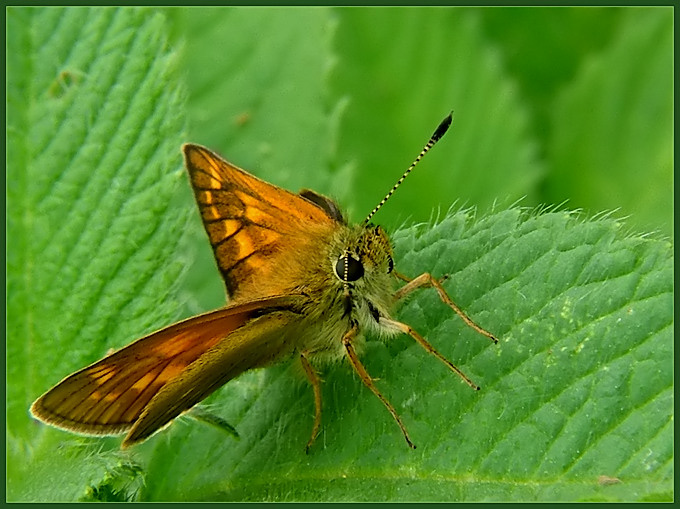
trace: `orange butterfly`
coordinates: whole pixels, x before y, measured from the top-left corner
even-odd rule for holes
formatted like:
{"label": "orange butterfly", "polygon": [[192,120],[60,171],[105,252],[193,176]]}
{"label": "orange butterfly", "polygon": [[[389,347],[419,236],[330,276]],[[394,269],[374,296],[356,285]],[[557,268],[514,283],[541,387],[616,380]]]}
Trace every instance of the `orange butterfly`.
{"label": "orange butterfly", "polygon": [[[415,447],[393,405],[382,395],[358,358],[364,342],[361,332],[365,329],[381,335],[409,334],[428,351],[439,358],[473,388],[479,388],[410,326],[393,319],[389,313],[396,302],[412,291],[425,285],[434,287],[444,303],[451,307],[468,325],[497,343],[495,337],[471,321],[449,298],[440,282],[427,273],[410,280],[394,271],[390,242],[383,229],[368,222],[423,156],[447,130],[451,122],[451,114],[439,126],[417,158],[382,201],[360,225],[348,226],[335,202],[308,189],[295,194],[261,180],[227,162],[204,147],[191,144],[183,145],[185,161],[200,212],[230,299],[228,307],[185,320],[144,337],[62,380],[30,406],[33,415],[46,423],[75,432],[102,435],[126,432],[124,447],[144,440],[233,378],[250,369],[297,357],[313,386],[316,410],[313,431],[307,447],[311,446],[321,426],[321,383],[312,363],[346,357],[365,385],[381,400],[397,422],[409,446]],[[395,277],[408,282],[395,292],[392,287]]]}

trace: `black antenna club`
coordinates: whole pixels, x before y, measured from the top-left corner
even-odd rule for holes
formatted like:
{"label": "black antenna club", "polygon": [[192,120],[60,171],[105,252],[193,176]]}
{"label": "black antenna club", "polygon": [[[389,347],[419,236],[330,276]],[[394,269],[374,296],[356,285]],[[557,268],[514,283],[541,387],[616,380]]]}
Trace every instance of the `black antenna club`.
{"label": "black antenna club", "polygon": [[424,147],[414,161],[380,202],[369,214],[363,222],[364,225],[368,224],[370,220],[392,195],[422,158],[441,138],[448,130],[452,122],[453,111],[451,112],[439,125]]}

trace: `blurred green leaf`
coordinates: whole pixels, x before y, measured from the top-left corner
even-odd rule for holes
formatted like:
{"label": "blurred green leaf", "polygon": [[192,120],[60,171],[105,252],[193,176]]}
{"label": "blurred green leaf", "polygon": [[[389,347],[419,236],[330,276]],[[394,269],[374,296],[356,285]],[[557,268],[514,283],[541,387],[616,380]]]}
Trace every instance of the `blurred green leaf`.
{"label": "blurred green leaf", "polygon": [[553,6],[540,8],[515,6],[482,9],[481,14],[485,35],[502,51],[508,70],[518,81],[526,104],[533,111],[532,131],[543,144],[548,141],[552,126],[552,113],[555,97],[564,86],[568,85],[580,68],[583,61],[602,49],[611,39],[613,30],[618,27],[625,9],[614,7],[590,7],[586,8]]}
{"label": "blurred green leaf", "polygon": [[54,452],[64,435],[30,420],[27,409],[32,401],[66,375],[143,333],[177,317],[176,282],[183,268],[177,248],[188,211],[174,207],[172,200],[185,176],[179,171],[182,128],[182,102],[163,35],[164,20],[157,13],[128,9],[8,9],[8,43],[12,57],[8,64],[8,298],[8,391],[7,400],[8,498],[15,500],[74,500],[112,465],[81,446],[55,456]]}
{"label": "blurred green leaf", "polygon": [[191,8],[169,10],[184,46],[182,63],[189,91],[188,103],[190,119],[189,133],[192,141],[203,144],[222,154],[233,163],[257,174],[261,178],[291,189],[310,187],[323,192],[330,192],[328,163],[332,140],[328,117],[335,104],[329,102],[326,87],[326,75],[333,61],[331,50],[333,24],[330,10],[325,8],[308,9],[304,8]]}
{"label": "blurred green leaf", "polygon": [[533,192],[542,168],[536,159],[536,146],[528,135],[527,116],[516,86],[503,74],[501,56],[484,42],[478,10],[442,8],[419,9],[407,8],[336,9],[339,20],[336,46],[339,55],[332,82],[334,94],[350,98],[341,121],[338,163],[354,163],[351,209],[355,220],[361,220],[376,204],[413,160],[441,120],[453,109],[453,124],[446,138],[436,147],[381,214],[380,221],[395,226],[407,218],[411,221],[427,220],[435,209],[446,210],[456,201],[485,208],[499,200],[507,204]]}
{"label": "blurred green leaf", "polygon": [[605,209],[620,209],[619,215],[630,215],[629,223],[639,230],[659,230],[669,236],[672,231],[673,104],[673,21],[671,8],[627,9],[612,44],[607,50],[585,62],[574,83],[565,89],[555,104],[553,137],[549,147],[552,171],[546,183],[547,203],[569,200],[569,206],[594,211]]}

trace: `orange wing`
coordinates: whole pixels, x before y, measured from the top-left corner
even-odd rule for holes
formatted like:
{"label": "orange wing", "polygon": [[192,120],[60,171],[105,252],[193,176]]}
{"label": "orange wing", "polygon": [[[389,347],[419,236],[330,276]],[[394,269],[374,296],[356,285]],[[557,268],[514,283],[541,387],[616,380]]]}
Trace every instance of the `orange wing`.
{"label": "orange wing", "polygon": [[[336,225],[336,220],[328,214],[324,208],[310,200],[268,183],[227,162],[206,148],[192,144],[184,144],[183,149],[186,164],[204,225],[211,243],[218,265],[226,284],[228,296],[232,299],[249,298],[248,292],[256,281],[266,277],[271,271],[266,269],[277,266],[278,254],[285,250],[295,249],[307,241],[304,234],[318,227],[330,229]],[[269,294],[282,294],[286,289],[276,288],[275,280],[269,280]]]}
{"label": "orange wing", "polygon": [[[234,334],[248,328],[258,317],[285,312],[295,318],[299,315],[292,309],[300,305],[300,297],[283,296],[229,307],[185,320],[140,339],[97,362],[69,376],[33,403],[31,411],[34,416],[52,425],[84,434],[117,434],[139,425],[140,416],[148,414],[150,407],[160,408],[152,402],[165,386],[179,379],[195,365],[205,364],[204,357],[214,358],[209,352],[216,347],[228,357],[230,353],[219,343],[233,343],[232,349],[247,351],[251,346],[244,338],[253,336],[257,331],[250,331],[240,340],[232,341]],[[251,364],[238,372],[215,373],[207,370],[195,382],[200,390],[200,399],[176,394],[178,401],[164,411],[161,419],[156,415],[143,426],[144,436],[132,440],[126,439],[127,444],[147,437],[184,411],[190,408],[239,373],[257,365],[256,359],[248,359]],[[194,386],[184,392],[196,391]],[[283,331],[279,329],[277,333],[281,336]],[[242,358],[247,356],[236,352]]]}

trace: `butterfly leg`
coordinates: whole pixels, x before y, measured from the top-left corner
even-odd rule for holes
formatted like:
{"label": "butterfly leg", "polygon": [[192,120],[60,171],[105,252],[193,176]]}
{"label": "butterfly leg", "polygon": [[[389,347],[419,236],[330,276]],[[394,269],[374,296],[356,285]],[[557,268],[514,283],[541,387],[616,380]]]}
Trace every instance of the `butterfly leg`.
{"label": "butterfly leg", "polygon": [[416,447],[411,440],[405,427],[401,419],[392,405],[379,391],[374,382],[359,359],[353,346],[352,341],[360,331],[357,323],[353,322],[352,326],[348,332],[343,336],[342,341],[348,356],[350,362],[353,368],[359,376],[363,383],[378,397],[394,418],[400,428],[410,448],[415,449]]}
{"label": "butterfly leg", "polygon": [[422,287],[433,287],[438,293],[441,300],[456,312],[467,325],[482,335],[485,336],[495,343],[499,342],[492,334],[481,327],[471,320],[451,299],[443,287],[440,280],[435,279],[428,273],[424,273],[411,280],[404,276],[395,272],[395,276],[407,282],[407,284],[400,288],[395,294],[395,300],[400,300],[413,291]]}
{"label": "butterfly leg", "polygon": [[301,353],[300,360],[303,368],[313,388],[315,405],[315,419],[311,436],[305,448],[305,452],[308,453],[310,448],[318,436],[321,424],[321,407],[322,403],[321,394],[321,380],[317,373],[303,353]]}
{"label": "butterfly leg", "polygon": [[441,354],[423,337],[416,331],[408,325],[397,321],[381,318],[381,320],[387,322],[391,327],[400,329],[404,334],[408,334],[414,339],[429,353],[433,355],[445,364],[448,368],[459,376],[466,383],[475,390],[479,390],[481,388],[473,383],[464,373]]}

